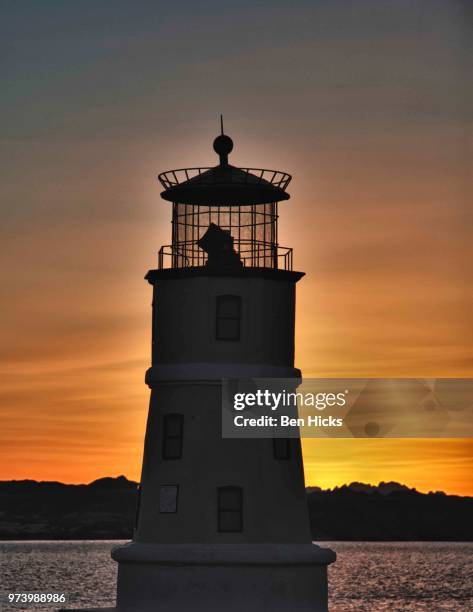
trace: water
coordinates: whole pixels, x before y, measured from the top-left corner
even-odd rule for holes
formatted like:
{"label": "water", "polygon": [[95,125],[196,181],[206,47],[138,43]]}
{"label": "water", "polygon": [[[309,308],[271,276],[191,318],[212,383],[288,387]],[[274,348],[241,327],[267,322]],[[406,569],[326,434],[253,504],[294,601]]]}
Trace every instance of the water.
{"label": "water", "polygon": [[337,552],[337,562],[329,568],[329,576],[330,612],[361,611],[372,612],[393,611],[426,611],[435,612],[457,610],[473,612],[473,543],[415,543],[410,542],[394,543],[346,543],[336,542],[329,545]]}
{"label": "water", "polygon": [[[324,544],[334,549],[338,555],[337,563],[329,568],[330,612],[363,611],[367,612],[398,611],[473,611],[473,543],[348,543],[336,542]],[[60,542],[0,542],[1,574],[1,592],[64,592],[68,594],[67,607],[114,606],[117,566],[110,558],[110,549],[119,542],[103,541],[87,541],[77,542],[64,541]],[[51,612],[61,606],[50,607],[46,604],[31,604],[27,607],[4,605],[1,610],[7,612],[36,609]]]}

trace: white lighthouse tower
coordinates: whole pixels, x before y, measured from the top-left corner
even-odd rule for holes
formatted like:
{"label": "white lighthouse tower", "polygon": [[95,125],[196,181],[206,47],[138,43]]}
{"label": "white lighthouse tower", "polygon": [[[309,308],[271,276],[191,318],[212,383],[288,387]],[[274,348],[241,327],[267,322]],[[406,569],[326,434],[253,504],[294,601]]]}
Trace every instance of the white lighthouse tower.
{"label": "white lighthouse tower", "polygon": [[335,553],[312,544],[305,491],[300,439],[223,439],[221,428],[221,400],[223,378],[299,378],[301,373],[294,365],[295,286],[304,273],[292,271],[292,250],[278,246],[278,203],[289,198],[286,188],[292,177],[284,172],[234,167],[227,162],[234,142],[221,132],[212,145],[220,160],[216,167],[174,170],[161,174],[162,195],[172,206],[172,244],[161,248],[158,269],[150,270],[146,277],[153,288],[152,343],[152,364],[145,377],[151,392],[138,508],[133,542],[113,549],[112,556],[119,564],[116,608],[123,612],[224,612],[308,612],[327,610],[327,565],[335,560]]}

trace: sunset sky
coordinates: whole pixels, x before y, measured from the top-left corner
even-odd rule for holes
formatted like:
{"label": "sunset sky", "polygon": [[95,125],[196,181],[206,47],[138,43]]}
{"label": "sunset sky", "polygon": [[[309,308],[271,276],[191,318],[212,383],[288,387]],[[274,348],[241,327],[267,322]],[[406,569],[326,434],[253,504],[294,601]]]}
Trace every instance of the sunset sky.
{"label": "sunset sky", "polygon": [[[170,205],[159,198],[158,171],[217,163],[211,147],[221,112],[235,145],[231,163],[284,170],[292,173],[291,199],[280,206],[280,244],[294,247],[295,269],[307,272],[297,289],[297,364],[306,376],[473,377],[472,204],[472,136],[473,4],[467,0],[338,0],[193,2],[27,0],[3,2],[0,9],[1,123],[1,222],[0,479],[35,479],[86,482],[109,474],[139,478],[148,395],[143,379],[149,361],[151,288],[142,277],[156,265],[159,246],[170,243]],[[473,495],[473,440],[304,440],[306,483],[330,487],[352,481],[396,480],[420,489]]]}

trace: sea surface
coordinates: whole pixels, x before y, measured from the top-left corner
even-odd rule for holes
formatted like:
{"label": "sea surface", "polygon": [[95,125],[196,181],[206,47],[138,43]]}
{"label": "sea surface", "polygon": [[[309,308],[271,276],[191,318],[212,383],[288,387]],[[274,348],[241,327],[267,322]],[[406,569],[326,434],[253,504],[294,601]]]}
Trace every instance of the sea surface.
{"label": "sea surface", "polygon": [[[330,612],[359,611],[378,612],[385,611],[421,611],[438,612],[446,610],[473,611],[473,543],[353,543],[336,542],[322,544],[337,551],[338,560],[329,570]],[[11,611],[39,609],[51,612],[62,605],[34,604],[12,606],[4,601],[5,592],[47,592],[66,593],[68,597],[65,607],[114,606],[117,566],[110,558],[110,549],[121,542],[114,541],[54,541],[32,541],[28,542],[0,542],[0,591],[2,595],[1,611]]]}

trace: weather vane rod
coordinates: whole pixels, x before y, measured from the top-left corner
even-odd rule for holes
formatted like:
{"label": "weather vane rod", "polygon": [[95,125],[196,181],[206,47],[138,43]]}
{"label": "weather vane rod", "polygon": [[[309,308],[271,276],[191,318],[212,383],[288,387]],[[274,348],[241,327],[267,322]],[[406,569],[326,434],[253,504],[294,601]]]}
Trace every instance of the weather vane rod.
{"label": "weather vane rod", "polygon": [[221,113],[220,118],[220,122],[221,132],[222,136],[224,134],[223,121],[223,116]]}

